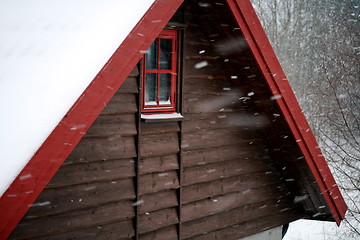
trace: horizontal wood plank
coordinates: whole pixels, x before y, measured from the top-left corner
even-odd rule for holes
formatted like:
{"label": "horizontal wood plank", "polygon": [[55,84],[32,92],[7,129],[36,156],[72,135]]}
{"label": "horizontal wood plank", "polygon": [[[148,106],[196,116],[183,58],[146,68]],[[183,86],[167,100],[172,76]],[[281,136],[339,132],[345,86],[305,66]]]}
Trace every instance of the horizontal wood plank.
{"label": "horizontal wood plank", "polygon": [[67,231],[71,231],[77,229],[86,228],[90,226],[104,225],[105,224],[123,220],[129,219],[135,216],[131,200],[124,201],[98,206],[95,208],[69,212],[54,216],[35,219],[27,221],[22,221],[15,230],[12,235],[15,238],[20,238],[23,236],[30,238],[40,237],[42,235],[54,234]]}
{"label": "horizontal wood plank", "polygon": [[281,176],[274,172],[258,172],[256,173],[240,175],[228,178],[225,178],[193,185],[183,187],[182,192],[182,202],[187,203],[207,198],[210,198],[227,194],[233,192],[245,191],[250,189],[262,187],[268,185],[274,185],[280,187],[282,187],[280,180]]}
{"label": "horizontal wood plank", "polygon": [[182,235],[185,239],[191,237],[205,233],[221,229],[246,222],[259,220],[261,218],[275,215],[279,214],[283,211],[289,210],[292,205],[289,201],[285,200],[278,202],[278,199],[270,199],[266,201],[251,204],[222,213],[214,215],[193,221],[183,223],[182,228]]}
{"label": "horizontal wood plank", "polygon": [[225,112],[229,112],[244,111],[248,108],[239,99],[241,95],[240,91],[238,94],[225,95],[223,96],[209,95],[205,97],[203,95],[188,93],[184,93],[183,98],[184,105],[183,110],[184,113],[208,113]]}
{"label": "horizontal wood plank", "polygon": [[140,75],[140,69],[139,71],[140,65],[141,64],[137,64],[133,69],[129,75],[131,77],[136,77]]}
{"label": "horizontal wood plank", "polygon": [[129,137],[115,136],[117,137],[103,138],[83,138],[74,149],[68,157],[64,163],[65,164],[87,162],[105,160],[120,159],[131,158],[136,157],[135,141],[134,137]]}
{"label": "horizontal wood plank", "polygon": [[166,208],[174,207],[178,205],[178,197],[176,191],[177,190],[172,190],[168,191],[163,191],[152,194],[142,195],[138,203],[138,208],[139,214],[143,214],[159,210]]}
{"label": "horizontal wood plank", "polygon": [[234,129],[228,128],[230,129],[217,129],[205,130],[190,132],[183,133],[182,141],[181,146],[183,150],[188,150],[202,148],[209,148],[235,144],[238,143],[247,144],[251,144],[255,142],[261,142],[263,141],[258,134],[254,131],[249,132],[249,131],[244,132],[239,129]]}
{"label": "horizontal wood plank", "polygon": [[138,95],[134,94],[116,93],[105,107],[101,114],[105,115],[106,114],[119,114],[132,113],[136,113],[138,109],[137,104],[137,96]]}
{"label": "horizontal wood plank", "polygon": [[177,134],[164,134],[162,135],[157,135],[141,136],[140,141],[140,147],[139,151],[140,153],[140,157],[147,157],[164,156],[172,154],[175,154],[179,152],[179,138]]}
{"label": "horizontal wood plank", "polygon": [[140,175],[156,172],[164,172],[170,170],[174,170],[179,168],[178,163],[178,156],[176,155],[169,155],[167,156],[158,157],[150,158],[146,158],[140,159],[138,171]]}
{"label": "horizontal wood plank", "polygon": [[165,227],[179,223],[178,222],[178,218],[177,209],[175,208],[169,208],[146,214],[140,215],[138,221],[138,226],[139,234],[143,234],[146,233]]}
{"label": "horizontal wood plank", "polygon": [[139,179],[139,185],[138,194],[143,195],[145,194],[158,192],[163,190],[174,189],[178,188],[179,184],[178,175],[176,171],[167,171],[169,172],[155,173],[140,176]]}
{"label": "horizontal wood plank", "polygon": [[249,111],[247,112],[230,112],[220,113],[222,112],[214,113],[190,114],[184,114],[184,119],[182,129],[183,132],[197,131],[201,130],[225,128],[229,128],[239,130],[245,133],[268,126],[271,123],[267,116],[263,114],[256,111],[253,112]]}
{"label": "horizontal wood plank", "polygon": [[85,137],[105,137],[114,138],[124,136],[133,136],[137,134],[135,116],[135,114],[125,114],[121,115],[99,115],[98,117],[86,133]]}
{"label": "horizontal wood plank", "polygon": [[121,86],[119,90],[117,91],[120,93],[137,93],[139,92],[138,87],[138,80],[139,76],[137,75],[135,76],[131,76],[127,77],[127,78]]}
{"label": "horizontal wood plank", "polygon": [[218,213],[230,210],[238,207],[247,205],[252,203],[264,201],[268,199],[273,199],[275,195],[279,198],[286,198],[288,191],[285,189],[281,189],[274,186],[265,186],[265,187],[250,189],[240,192],[231,193],[221,196],[210,199],[207,199],[196,202],[190,203],[182,206],[182,220],[187,221]]}
{"label": "horizontal wood plank", "polygon": [[58,171],[49,183],[47,187],[60,187],[78,184],[105,181],[110,181],[114,180],[127,178],[135,176],[135,166],[134,159],[121,159],[117,160],[110,160],[77,164],[63,165]]}
{"label": "horizontal wood plank", "polygon": [[178,133],[180,130],[178,122],[142,122],[140,126],[141,128],[141,133],[143,136],[148,135],[156,135],[172,133]]}
{"label": "horizontal wood plank", "polygon": [[49,215],[55,215],[62,212],[71,211],[92,207],[96,208],[99,205],[112,202],[135,198],[134,185],[134,180],[131,178],[116,181],[100,183],[85,184],[62,188],[45,189],[42,193],[30,208],[25,216],[25,219],[31,219]]}
{"label": "horizontal wood plank", "polygon": [[89,239],[94,240],[116,240],[133,237],[135,235],[134,228],[132,220],[128,220],[109,224],[90,227],[88,228],[80,229],[73,231],[60,233],[55,235],[51,235],[43,237],[37,238],[32,238],[32,240],[62,240],[66,239],[79,240]]}
{"label": "horizontal wood plank", "polygon": [[303,216],[296,211],[292,209],[288,209],[272,215],[264,217],[258,218],[255,220],[238,224],[222,229],[210,232],[208,234],[204,234],[193,237],[188,239],[197,240],[220,239],[225,239],[234,240],[242,238],[259,233],[263,231],[268,230],[299,219]]}
{"label": "horizontal wood plank", "polygon": [[265,147],[261,142],[248,143],[242,143],[217,147],[200,149],[188,150],[182,152],[182,163],[184,167],[187,167],[212,163],[237,159],[258,159],[262,157],[263,161],[270,158],[266,152]]}
{"label": "horizontal wood plank", "polygon": [[260,157],[259,159],[253,158],[255,159],[236,159],[234,160],[215,163],[185,168],[183,171],[182,182],[183,186],[185,186],[197,183],[206,182],[213,180],[234,176],[252,173],[259,172],[263,172],[265,173],[274,169],[270,165],[264,164]]}
{"label": "horizontal wood plank", "polygon": [[177,228],[174,224],[173,226],[167,227],[153,231],[149,233],[141,235],[139,237],[140,240],[177,240],[178,238],[178,233]]}

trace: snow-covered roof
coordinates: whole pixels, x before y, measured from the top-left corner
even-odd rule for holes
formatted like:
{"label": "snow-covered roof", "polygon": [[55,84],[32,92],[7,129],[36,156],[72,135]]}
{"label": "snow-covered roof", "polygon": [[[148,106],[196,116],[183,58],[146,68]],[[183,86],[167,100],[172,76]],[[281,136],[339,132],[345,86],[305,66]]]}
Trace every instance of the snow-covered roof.
{"label": "snow-covered roof", "polygon": [[152,4],[154,0],[50,0],[1,0],[0,5],[0,140],[0,194],[1,196],[78,98]]}

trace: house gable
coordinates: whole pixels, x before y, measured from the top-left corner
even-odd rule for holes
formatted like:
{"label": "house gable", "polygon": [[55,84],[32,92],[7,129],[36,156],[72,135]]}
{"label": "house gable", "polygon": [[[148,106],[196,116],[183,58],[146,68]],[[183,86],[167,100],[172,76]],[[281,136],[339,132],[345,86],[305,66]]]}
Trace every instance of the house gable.
{"label": "house gable", "polygon": [[[145,50],[160,31],[179,5],[181,1],[174,3],[168,12],[163,12],[164,2],[158,0],[144,18],[119,48],[71,110],[50,136],[4,196],[18,195],[19,191],[24,192],[34,191],[31,197],[18,198],[22,206],[20,210],[15,208],[13,212],[7,212],[4,216],[8,217],[3,225],[7,229],[11,229],[11,225],[15,226],[27,209],[28,205],[32,203],[66,158],[98,115],[105,103],[109,101],[141,57],[141,51]],[[279,65],[272,66],[274,55],[268,45],[265,51],[258,46],[263,46],[264,41],[268,44],[264,33],[252,33],[253,27],[246,22],[257,20],[249,2],[245,4],[235,1],[228,1],[229,5],[233,11],[235,16],[255,58],[274,96],[282,95],[282,98],[275,98],[296,140],[300,139],[304,144],[298,143],[311,170],[324,193],[326,189],[326,185],[333,182],[324,182],[319,167],[324,168],[325,162],[316,158],[314,154],[319,152],[314,144],[312,135],[307,134],[307,126],[303,115],[296,116],[299,109],[295,99],[290,90],[287,82],[283,80],[285,78]],[[336,221],[342,219],[346,207],[342,202],[341,197],[335,188],[332,193],[341,198],[334,199],[329,195],[325,194],[327,203]],[[30,174],[34,176],[41,176],[45,171],[47,176],[39,177],[36,183],[26,182],[27,186],[22,184],[21,177]],[[13,198],[1,199],[0,206],[14,206]],[[54,147],[67,142],[66,149],[59,149]],[[161,18],[163,25],[154,24]],[[84,124],[84,118],[87,126],[75,129],[79,126]],[[263,36],[259,41],[253,36]],[[44,163],[43,159],[49,159],[49,163]],[[59,160],[54,163],[51,159]],[[267,50],[271,53],[264,54]],[[170,124],[170,129],[175,127]],[[148,27],[154,25],[154,29]],[[34,168],[40,172],[34,172]],[[258,28],[259,23],[255,21]],[[165,15],[159,17],[161,13]],[[93,111],[88,111],[89,107]]]}

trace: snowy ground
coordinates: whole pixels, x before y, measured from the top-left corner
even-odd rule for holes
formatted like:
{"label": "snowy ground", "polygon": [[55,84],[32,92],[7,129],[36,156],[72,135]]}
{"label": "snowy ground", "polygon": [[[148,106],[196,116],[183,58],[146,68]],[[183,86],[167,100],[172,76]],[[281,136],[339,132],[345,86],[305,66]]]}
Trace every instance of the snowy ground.
{"label": "snowy ground", "polygon": [[325,222],[309,220],[299,220],[290,224],[288,231],[283,240],[336,240],[341,239],[352,240],[356,240],[356,238],[350,238],[347,236],[345,237],[340,235],[341,229],[343,222],[339,229],[336,224],[337,223],[331,222]]}

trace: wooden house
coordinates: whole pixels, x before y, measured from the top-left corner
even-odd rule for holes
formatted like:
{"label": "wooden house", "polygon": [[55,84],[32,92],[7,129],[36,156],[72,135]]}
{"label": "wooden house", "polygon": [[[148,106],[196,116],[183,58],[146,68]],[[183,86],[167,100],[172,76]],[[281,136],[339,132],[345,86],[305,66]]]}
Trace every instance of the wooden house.
{"label": "wooden house", "polygon": [[0,202],[0,239],[238,239],[264,232],[301,218],[341,222],[347,208],[329,169],[249,0],[219,0],[215,1],[177,0],[155,0],[110,58],[63,118],[50,134],[2,196]]}

